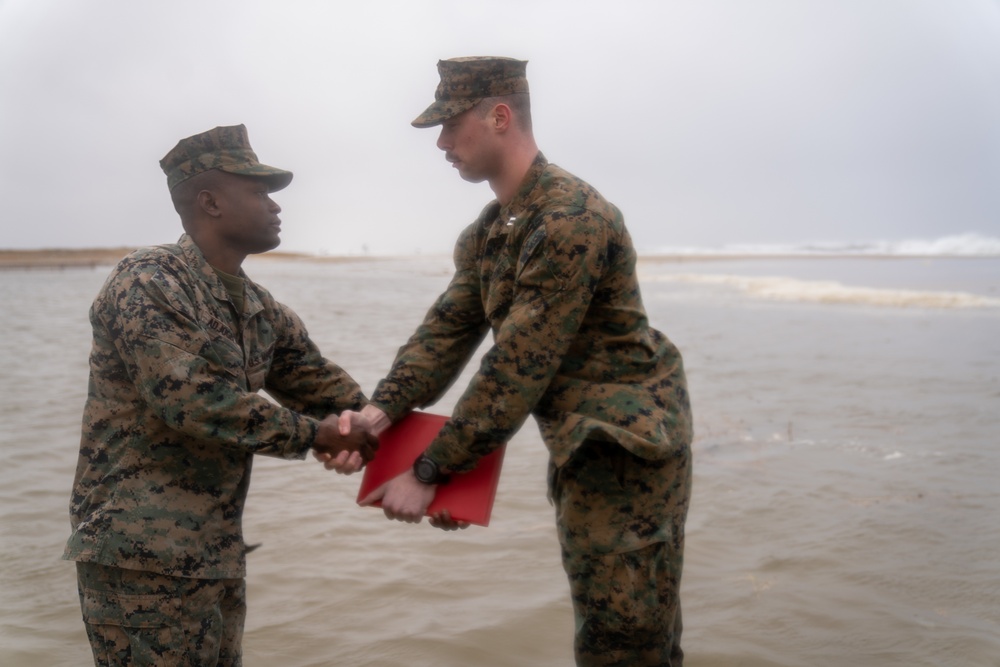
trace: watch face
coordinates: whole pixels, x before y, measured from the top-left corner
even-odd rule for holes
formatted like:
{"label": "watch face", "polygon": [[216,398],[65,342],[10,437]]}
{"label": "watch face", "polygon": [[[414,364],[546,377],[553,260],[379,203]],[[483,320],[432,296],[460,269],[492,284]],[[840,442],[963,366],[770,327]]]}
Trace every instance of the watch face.
{"label": "watch face", "polygon": [[432,483],[435,479],[437,475],[437,467],[434,462],[426,458],[420,458],[414,467],[415,476],[421,483]]}

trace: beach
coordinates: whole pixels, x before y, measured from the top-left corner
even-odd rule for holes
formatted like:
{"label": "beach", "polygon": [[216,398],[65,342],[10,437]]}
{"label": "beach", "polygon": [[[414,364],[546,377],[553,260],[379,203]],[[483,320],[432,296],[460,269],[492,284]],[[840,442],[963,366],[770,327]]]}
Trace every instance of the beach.
{"label": "beach", "polygon": [[[684,354],[695,417],[695,474],[682,591],[685,662],[689,667],[1000,666],[1000,446],[1000,259],[939,257],[718,257],[645,257],[638,268],[650,322],[675,342]],[[451,533],[385,520],[379,510],[355,506],[358,478],[329,474],[315,463],[257,458],[244,520],[247,542],[262,544],[248,559],[248,605],[244,665],[570,667],[573,620],[545,483],[546,453],[531,419],[508,445],[491,525]],[[68,504],[86,390],[90,303],[121,250],[17,265],[0,253],[1,368],[0,566],[0,664],[30,667],[89,664],[90,654],[80,616],[73,564],[59,559],[69,531]],[[287,255],[249,258],[247,273],[300,314],[320,348],[370,392],[451,274],[449,257],[353,258],[344,262]],[[447,414],[464,385],[461,379],[431,411]]]}

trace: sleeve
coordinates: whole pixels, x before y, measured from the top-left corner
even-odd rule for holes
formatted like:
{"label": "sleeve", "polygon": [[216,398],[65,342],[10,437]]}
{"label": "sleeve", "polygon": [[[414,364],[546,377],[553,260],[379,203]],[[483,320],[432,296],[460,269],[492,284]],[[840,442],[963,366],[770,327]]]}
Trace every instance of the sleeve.
{"label": "sleeve", "polygon": [[482,306],[478,268],[475,259],[475,224],[464,231],[456,245],[454,256],[456,271],[449,285],[430,309],[416,331],[398,351],[391,370],[378,385],[370,401],[382,410],[394,422],[411,409],[428,405],[439,399],[454,381],[479,346],[488,329]]}
{"label": "sleeve", "polygon": [[520,246],[511,308],[496,334],[495,341],[458,403],[451,419],[428,449],[426,454],[445,468],[457,471],[472,469],[479,458],[506,442],[525,421],[561,367],[573,363],[565,356],[588,310],[606,263],[608,226],[603,219],[587,210],[547,210],[537,217]]}
{"label": "sleeve", "polygon": [[323,357],[297,314],[287,307],[274,301],[273,310],[273,320],[278,333],[270,369],[265,382],[265,390],[282,405],[296,412],[320,420],[332,413],[339,413],[346,409],[359,410],[368,403],[359,385],[344,369]]}
{"label": "sleeve", "polygon": [[[318,430],[318,421],[275,404],[263,396],[247,390],[244,377],[223,358],[225,343],[211,330],[223,324],[199,322],[193,300],[180,271],[171,266],[132,266],[124,269],[109,282],[106,299],[97,315],[107,330],[141,399],[170,428],[204,443],[242,448],[248,452],[290,458],[301,458],[308,452]],[[233,354],[242,354],[239,346],[232,342]]]}

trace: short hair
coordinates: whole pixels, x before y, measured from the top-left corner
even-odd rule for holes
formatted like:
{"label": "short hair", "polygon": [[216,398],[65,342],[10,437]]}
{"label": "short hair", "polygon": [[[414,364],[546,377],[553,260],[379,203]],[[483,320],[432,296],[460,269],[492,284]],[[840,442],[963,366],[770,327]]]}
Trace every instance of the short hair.
{"label": "short hair", "polygon": [[476,112],[480,118],[484,117],[498,104],[504,104],[511,108],[518,126],[522,131],[531,132],[532,128],[530,101],[530,95],[526,93],[514,93],[506,95],[484,98],[476,106]]}
{"label": "short hair", "polygon": [[219,186],[223,173],[218,169],[212,169],[195,175],[177,184],[170,192],[172,204],[183,221],[193,217],[198,193],[206,189],[215,189]]}

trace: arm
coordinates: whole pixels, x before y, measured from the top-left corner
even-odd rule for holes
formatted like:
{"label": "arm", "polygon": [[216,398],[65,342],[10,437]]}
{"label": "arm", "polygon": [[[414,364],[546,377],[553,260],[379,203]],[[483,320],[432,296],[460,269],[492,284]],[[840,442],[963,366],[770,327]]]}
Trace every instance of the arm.
{"label": "arm", "polygon": [[584,209],[550,209],[541,213],[526,226],[520,242],[510,308],[496,330],[495,343],[483,358],[481,365],[456,405],[452,418],[427,450],[427,454],[445,469],[460,471],[472,468],[478,459],[509,439],[523,423],[545,393],[557,373],[573,373],[573,365],[582,361],[566,356],[588,312],[607,262],[609,226],[605,220]]}
{"label": "arm", "polygon": [[185,268],[163,258],[126,266],[111,279],[94,314],[124,364],[124,371],[148,410],[170,428],[209,445],[238,447],[250,452],[291,458],[302,457],[319,435],[320,422],[275,404],[250,389],[251,381],[244,372],[243,351],[232,337],[219,332],[228,325],[207,313],[204,305],[198,303],[198,285],[192,285]]}
{"label": "arm", "polygon": [[456,271],[449,285],[432,306],[415,332],[399,350],[389,373],[378,385],[370,400],[394,422],[415,407],[423,407],[434,402],[449,388],[480,344],[488,329],[488,323],[483,310],[479,270],[476,260],[476,223],[465,230],[456,245],[454,256]]}
{"label": "arm", "polygon": [[263,300],[268,321],[273,322],[276,338],[270,366],[265,379],[264,389],[282,405],[298,413],[321,419],[327,415],[347,410],[358,411],[368,403],[359,385],[343,368],[323,357],[318,348],[309,335],[303,322],[295,312],[265,294]]}
{"label": "arm", "polygon": [[[483,456],[505,441],[521,426],[566,360],[566,354],[588,310],[606,261],[607,226],[604,221],[583,210],[571,215],[561,211],[543,214],[527,232],[519,259],[511,306],[497,330],[494,343],[459,401],[451,419],[425,453],[446,472],[468,470]],[[381,499],[386,516],[406,521],[418,521],[434,498],[435,486],[420,484],[409,470],[363,499],[362,505]],[[437,527],[456,527],[446,517],[435,517]]]}
{"label": "arm", "polygon": [[[456,244],[454,256],[456,271],[447,289],[436,301],[417,330],[399,350],[389,373],[378,385],[372,396],[372,403],[362,411],[374,419],[377,434],[412,408],[432,403],[444,393],[458,375],[485,336],[488,326],[483,307],[477,255],[477,230],[481,228],[481,219],[464,231]],[[380,501],[387,518],[420,523],[435,494],[437,487],[420,483],[409,470],[375,490],[359,503],[364,506]],[[468,526],[454,523],[446,516],[432,518],[432,524],[448,529]],[[327,458],[326,466],[340,472],[351,467],[342,461],[331,461]]]}

